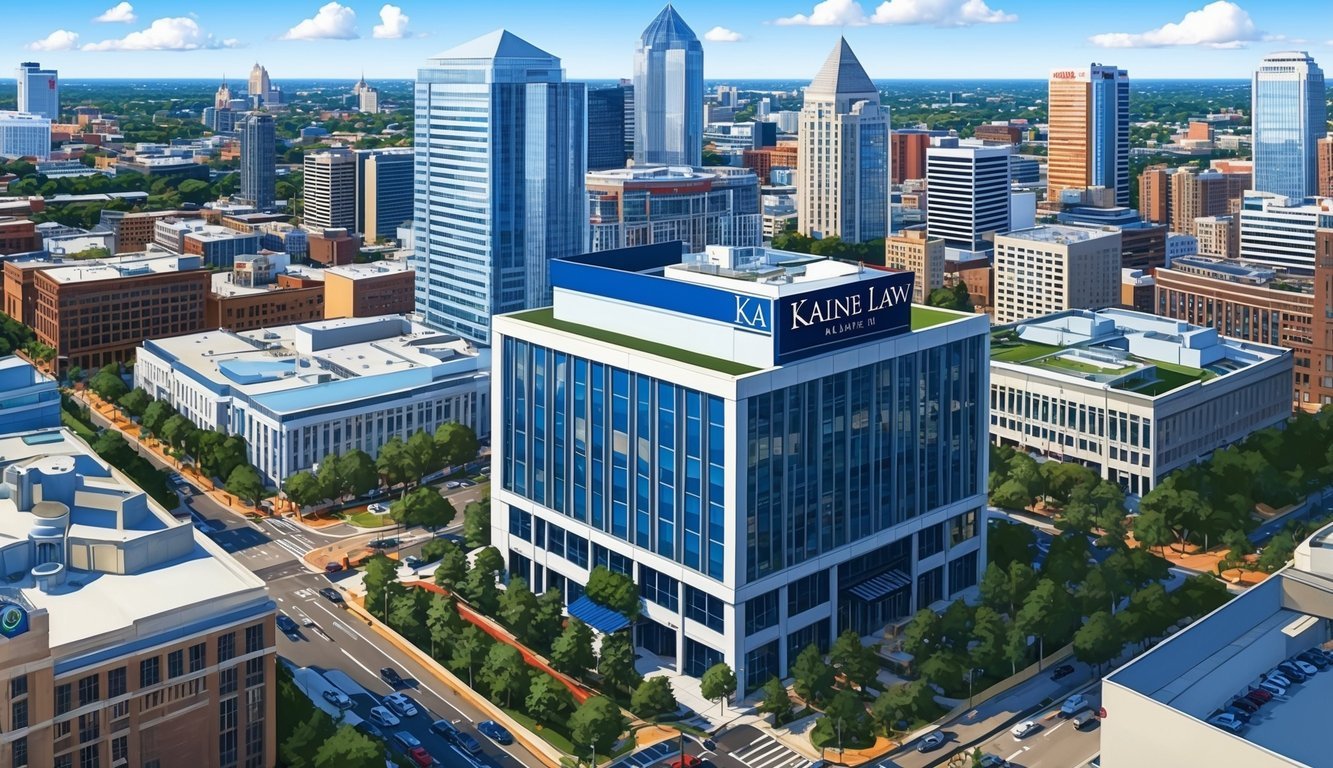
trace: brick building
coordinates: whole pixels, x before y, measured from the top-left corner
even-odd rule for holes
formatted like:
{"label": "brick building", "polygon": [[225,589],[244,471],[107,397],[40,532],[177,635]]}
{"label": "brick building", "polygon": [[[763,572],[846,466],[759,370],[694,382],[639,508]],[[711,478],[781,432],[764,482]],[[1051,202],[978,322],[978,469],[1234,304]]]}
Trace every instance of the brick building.
{"label": "brick building", "polygon": [[41,247],[41,239],[35,230],[35,224],[32,220],[24,218],[0,216],[0,256],[37,250]]}
{"label": "brick building", "polygon": [[414,311],[415,272],[402,262],[392,261],[379,261],[374,263],[332,267],[324,271],[325,315],[328,319],[410,313]]}

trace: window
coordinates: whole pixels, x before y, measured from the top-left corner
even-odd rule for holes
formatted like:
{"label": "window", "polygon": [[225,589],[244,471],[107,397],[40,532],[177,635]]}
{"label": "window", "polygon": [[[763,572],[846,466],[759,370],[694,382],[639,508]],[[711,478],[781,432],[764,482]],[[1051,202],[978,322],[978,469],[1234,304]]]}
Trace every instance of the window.
{"label": "window", "polygon": [[191,673],[201,671],[204,667],[206,663],[206,647],[204,643],[200,643],[191,646],[189,649],[189,670]]}
{"label": "window", "polygon": [[115,698],[124,695],[127,691],[127,667],[122,667],[108,670],[107,674],[108,690],[108,698]]}
{"label": "window", "polygon": [[57,686],[55,690],[56,708],[56,714],[61,715],[69,712],[72,708],[72,690],[70,684],[63,684]]}
{"label": "window", "polygon": [[54,768],[73,768],[73,756],[70,754],[65,754],[55,758],[54,763]]}
{"label": "window", "polygon": [[702,624],[715,631],[720,632],[724,631],[723,605],[721,599],[702,590],[686,585],[686,606],[685,613],[686,617]]}
{"label": "window", "polygon": [[516,507],[510,507],[509,512],[509,532],[525,541],[531,541],[532,525],[532,515]]}
{"label": "window", "polygon": [[923,529],[917,533],[918,560],[923,560],[944,550],[944,537],[943,524],[936,524]]}
{"label": "window", "polygon": [[233,632],[217,637],[218,659],[219,663],[225,662],[235,657],[235,637]]}
{"label": "window", "polygon": [[950,519],[950,546],[954,546],[977,535],[977,513],[975,509]]}
{"label": "window", "polygon": [[264,628],[263,624],[256,624],[245,629],[246,647],[246,653],[254,653],[264,650]]}
{"label": "window", "polygon": [[100,735],[100,712],[93,712],[83,714],[79,716],[79,739],[80,743],[86,743],[97,740]]}
{"label": "window", "polygon": [[829,601],[829,583],[827,571],[820,571],[795,581],[788,586],[788,616],[792,617]]}
{"label": "window", "polygon": [[975,550],[959,557],[949,563],[949,589],[951,594],[956,594],[975,585],[978,579],[977,568],[978,555]]}
{"label": "window", "polygon": [[745,631],[747,636],[777,625],[779,618],[779,590],[773,590],[745,602]]}
{"label": "window", "polygon": [[219,694],[225,694],[234,693],[237,688],[237,681],[238,671],[236,667],[230,667],[220,671]]}
{"label": "window", "polygon": [[125,764],[128,760],[128,740],[127,736],[119,736],[112,739],[111,744],[111,757],[113,765]]}
{"label": "window", "polygon": [[246,731],[246,753],[248,758],[262,758],[264,751],[264,732],[265,728],[262,721],[252,721],[247,724]]}
{"label": "window", "polygon": [[79,757],[79,764],[80,768],[99,768],[100,764],[100,749],[98,745],[91,745],[80,748]]}
{"label": "window", "polygon": [[657,572],[645,566],[640,566],[640,591],[643,598],[649,601],[674,611],[678,609],[679,602],[678,591],[678,582],[673,578]]}
{"label": "window", "polygon": [[926,608],[943,597],[943,566],[922,573],[918,576],[917,591],[917,609]]}
{"label": "window", "polygon": [[83,706],[99,700],[99,676],[96,674],[84,677],[78,681],[78,696],[79,706]]}
{"label": "window", "polygon": [[28,727],[29,722],[28,717],[28,701],[26,698],[21,700],[12,702],[11,707],[11,730],[18,730]]}
{"label": "window", "polygon": [[13,768],[27,768],[28,764],[28,748],[26,735],[15,740],[11,744],[11,761]]}
{"label": "window", "polygon": [[168,653],[168,678],[173,679],[184,675],[184,653],[181,649]]}
{"label": "window", "polygon": [[264,677],[265,657],[257,657],[246,660],[246,673],[245,686],[248,688],[255,686],[262,685],[264,681]]}
{"label": "window", "polygon": [[588,568],[589,560],[589,545],[587,540],[570,532],[566,532],[566,552],[565,557],[572,563],[582,568]]}
{"label": "window", "polygon": [[160,682],[160,657],[154,657],[140,661],[140,688],[154,685]]}
{"label": "window", "polygon": [[27,674],[20,674],[10,680],[10,698],[12,699],[27,695],[28,691],[28,678]]}
{"label": "window", "polygon": [[600,545],[593,544],[594,566],[601,565],[616,573],[633,577],[633,564],[630,558]]}

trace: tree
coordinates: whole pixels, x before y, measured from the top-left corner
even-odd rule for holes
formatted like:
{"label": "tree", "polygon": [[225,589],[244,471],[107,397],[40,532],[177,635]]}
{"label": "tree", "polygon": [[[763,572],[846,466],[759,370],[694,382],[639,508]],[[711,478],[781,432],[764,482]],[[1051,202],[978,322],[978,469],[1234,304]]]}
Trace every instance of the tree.
{"label": "tree", "polygon": [[990,608],[997,612],[1009,612],[1011,605],[1012,596],[1008,574],[996,563],[992,562],[987,564],[978,585],[982,606]]}
{"label": "tree", "polygon": [[263,478],[253,466],[244,464],[235,468],[228,477],[226,483],[226,488],[228,492],[247,502],[252,506],[264,495],[265,485]]}
{"label": "tree", "polygon": [[964,651],[951,648],[942,648],[935,651],[917,666],[922,677],[945,691],[959,691],[963,686],[966,679],[969,658]]}
{"label": "tree", "polygon": [[941,287],[933,290],[926,296],[926,305],[957,311],[968,312],[975,311],[965,282],[959,281],[952,286]]}
{"label": "tree", "polygon": [[834,682],[833,670],[825,662],[817,646],[811,643],[800,652],[791,668],[793,679],[793,689],[802,700],[808,703],[816,703],[824,699]]}
{"label": "tree", "polygon": [[531,627],[537,608],[537,597],[530,591],[526,579],[517,576],[511,580],[499,598],[497,616],[520,640],[530,637]]}
{"label": "tree", "polygon": [[439,459],[447,466],[459,466],[467,463],[478,455],[479,445],[476,435],[471,427],[455,422],[450,422],[442,425],[437,429],[433,437]]}
{"label": "tree", "polygon": [[117,403],[126,413],[133,417],[139,418],[143,416],[144,412],[153,401],[146,391],[141,388],[136,387],[120,397]]}
{"label": "tree", "polygon": [[503,573],[504,567],[503,557],[495,547],[488,546],[477,552],[474,558],[474,568],[487,572],[497,577]]}
{"label": "tree", "polygon": [[582,622],[572,617],[551,645],[550,659],[553,667],[566,675],[577,676],[592,668],[596,660],[593,651],[593,639],[591,630]]}
{"label": "tree", "polygon": [[554,640],[561,633],[563,618],[563,599],[559,590],[549,589],[537,597],[532,619],[529,626],[529,637],[525,643],[545,654],[549,651]]}
{"label": "tree", "polygon": [[494,573],[475,567],[468,571],[467,575],[461,583],[457,585],[457,591],[475,608],[482,613],[493,616],[499,607],[499,592]]}
{"label": "tree", "polygon": [[975,638],[975,645],[970,648],[971,666],[988,670],[993,670],[1006,660],[1005,647],[1008,640],[1009,626],[1000,613],[988,606],[982,605],[976,609],[973,625],[973,634]]}
{"label": "tree", "polygon": [[817,721],[811,735],[811,742],[818,746],[836,745],[840,750],[847,746],[859,747],[868,746],[873,740],[873,728],[871,719],[859,697],[850,690],[842,689],[835,694],[821,719]]}
{"label": "tree", "polygon": [[874,648],[864,646],[855,630],[848,629],[838,637],[831,649],[829,659],[831,665],[848,681],[863,689],[874,681],[879,670],[878,655]]}
{"label": "tree", "polygon": [[1103,611],[1098,611],[1090,616],[1086,623],[1074,634],[1073,649],[1077,659],[1094,667],[1097,674],[1101,674],[1102,665],[1118,656],[1124,645],[1119,626],[1110,613]]}
{"label": "tree", "polygon": [[1160,551],[1173,540],[1173,536],[1166,522],[1164,513],[1159,510],[1148,510],[1140,513],[1134,521],[1133,533],[1136,540],[1141,544],[1149,549],[1156,548]]}
{"label": "tree", "polygon": [[710,700],[716,700],[724,708],[725,702],[737,690],[737,681],[736,676],[732,669],[724,662],[719,662],[705,671],[700,682],[701,695]]}
{"label": "tree", "polygon": [[635,656],[629,631],[619,631],[604,636],[601,642],[598,670],[605,681],[613,687],[628,691],[632,690],[639,682],[641,678],[635,668]]}
{"label": "tree", "polygon": [[1007,569],[1012,562],[1021,562],[1029,565],[1034,562],[1036,550],[1036,537],[1032,527],[1024,524],[992,519],[988,524],[987,560]]}
{"label": "tree", "polygon": [[922,608],[914,616],[903,632],[903,648],[906,652],[919,659],[923,659],[941,645],[943,641],[943,631],[939,615],[926,608]]}
{"label": "tree", "polygon": [[[886,734],[907,729],[913,721],[922,721],[931,719],[941,708],[934,702],[934,692],[924,679],[893,686],[887,691],[879,696],[872,705],[872,716]],[[900,723],[905,727],[898,727]]]}
{"label": "tree", "polygon": [[1284,530],[1273,536],[1258,557],[1256,564],[1261,570],[1271,573],[1282,567],[1293,557],[1296,542],[1290,531]]}
{"label": "tree", "polygon": [[490,543],[490,533],[491,527],[489,498],[485,497],[479,502],[471,502],[464,509],[464,537],[468,548],[487,547]]}
{"label": "tree", "polygon": [[306,470],[301,470],[287,477],[283,484],[283,492],[286,497],[297,508],[298,518],[301,509],[316,504],[325,499],[324,489],[314,474]]}
{"label": "tree", "polygon": [[130,391],[118,372],[112,372],[104,369],[96,374],[87,384],[103,400],[110,403],[114,403]]}
{"label": "tree", "polygon": [[1171,595],[1178,615],[1194,619],[1199,618],[1226,603],[1232,597],[1225,585],[1208,574],[1198,574],[1188,577]]}
{"label": "tree", "polygon": [[1072,536],[1059,536],[1052,539],[1042,569],[1042,575],[1060,585],[1080,583],[1088,572],[1091,549],[1086,536],[1076,535]]}
{"label": "tree", "polygon": [[1039,654],[1044,657],[1044,641],[1048,635],[1054,636],[1057,621],[1056,614],[1063,600],[1067,600],[1067,593],[1050,579],[1042,578],[1024,600],[1022,606],[1015,617],[1015,626],[1026,635],[1036,636],[1040,642]]}
{"label": "tree", "polygon": [[402,499],[390,507],[390,514],[394,521],[404,527],[420,526],[432,530],[449,525],[456,513],[453,505],[434,488],[427,486],[421,486],[404,495]]}
{"label": "tree", "polygon": [[388,619],[386,623],[404,637],[418,645],[425,638],[425,627],[422,621],[422,613],[419,609],[418,596],[425,596],[424,591],[415,590],[405,591],[391,598]]}
{"label": "tree", "polygon": [[156,436],[168,418],[175,414],[175,410],[166,401],[155,400],[146,407],[141,420],[141,425]]}
{"label": "tree", "polygon": [[635,690],[631,698],[630,709],[638,716],[644,718],[650,718],[655,716],[674,712],[678,706],[669,681],[664,675],[645,679]]}
{"label": "tree", "polygon": [[641,603],[639,589],[628,576],[610,570],[604,566],[598,565],[592,569],[585,588],[585,595],[594,602],[614,610],[632,621],[638,617]]}
{"label": "tree", "polygon": [[603,696],[595,696],[585,701],[569,718],[570,735],[577,751],[587,748],[592,752],[593,764],[596,765],[596,753],[608,753],[628,726],[628,722],[617,706],[609,699]]}
{"label": "tree", "polygon": [[790,720],[793,714],[793,709],[790,696],[786,688],[777,676],[773,676],[762,686],[762,699],[758,707],[759,711],[773,716],[773,723],[775,727],[783,725]]}
{"label": "tree", "polygon": [[439,450],[431,435],[423,430],[419,430],[408,439],[405,445],[405,451],[420,474],[412,480],[417,480],[421,476],[439,469],[441,465],[439,458]]}
{"label": "tree", "polygon": [[426,627],[431,643],[431,654],[434,658],[436,649],[445,649],[462,632],[467,623],[459,614],[456,599],[451,595],[433,593],[426,616]]}
{"label": "tree", "polygon": [[550,724],[564,722],[569,713],[574,710],[574,700],[568,688],[562,683],[550,675],[539,671],[533,671],[530,676],[527,693],[524,704],[525,711],[539,722]]}
{"label": "tree", "polygon": [[365,562],[363,576],[366,592],[366,608],[373,615],[383,621],[387,621],[388,617],[387,605],[390,597],[394,597],[405,592],[405,588],[397,579],[398,563],[382,553],[378,553]]}
{"label": "tree", "polygon": [[489,688],[492,696],[502,699],[505,707],[510,707],[514,697],[525,696],[528,679],[527,667],[518,649],[505,643],[493,643],[490,648],[479,674],[480,678]]}
{"label": "tree", "polygon": [[381,768],[384,760],[381,745],[352,726],[343,724],[331,736],[319,744],[314,756],[313,768]]}
{"label": "tree", "polygon": [[286,764],[297,766],[306,764],[306,759],[309,754],[317,752],[317,748],[325,739],[324,726],[328,723],[327,715],[317,709],[312,709],[308,717],[300,722],[293,730],[290,735],[279,743],[279,752]]}
{"label": "tree", "polygon": [[469,687],[473,687],[473,676],[476,671],[488,658],[488,646],[493,641],[474,625],[468,625],[458,637],[454,644],[450,659],[450,666],[457,672],[466,671],[468,678]]}
{"label": "tree", "polygon": [[374,460],[364,451],[356,449],[337,457],[337,472],[342,481],[346,492],[356,496],[362,496],[378,486],[378,476]]}
{"label": "tree", "polygon": [[192,422],[182,415],[174,414],[162,425],[161,438],[170,445],[178,449],[184,446],[188,431],[194,428]]}
{"label": "tree", "polygon": [[421,473],[408,452],[405,444],[398,435],[394,435],[380,447],[376,460],[376,469],[390,487],[394,485],[402,484],[405,492],[408,482],[420,477]]}
{"label": "tree", "polygon": [[437,585],[452,589],[459,588],[467,576],[468,568],[467,555],[455,545],[445,550],[441,560],[434,573],[434,580]]}

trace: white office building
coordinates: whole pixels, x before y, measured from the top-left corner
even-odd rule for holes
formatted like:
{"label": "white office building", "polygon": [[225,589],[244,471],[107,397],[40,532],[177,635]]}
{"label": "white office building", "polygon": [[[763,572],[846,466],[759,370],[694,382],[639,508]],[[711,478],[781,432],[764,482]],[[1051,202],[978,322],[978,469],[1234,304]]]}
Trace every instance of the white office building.
{"label": "white office building", "polygon": [[1293,359],[1290,350],[1219,337],[1215,329],[1129,310],[1111,309],[1099,311],[1071,310],[1000,328],[992,334],[990,372],[990,428],[992,440],[1056,459],[1084,464],[1132,494],[1146,494],[1164,475],[1264,428],[1281,424],[1290,415]]}
{"label": "white office building", "polygon": [[980,142],[962,142],[952,137],[935,137],[927,151],[927,228],[930,237],[944,240],[946,251],[952,251],[956,260],[975,258],[978,252],[991,250],[994,235],[1010,230],[1010,166],[1011,146],[987,146]]}
{"label": "white office building", "polygon": [[1310,273],[1314,267],[1315,245],[1315,232],[1322,216],[1326,217],[1333,213],[1333,199],[1324,198],[1316,199],[1290,198],[1276,194],[1260,192],[1247,192],[1243,198],[1239,219],[1239,255],[1242,260]]}
{"label": "white office building", "polygon": [[42,69],[39,62],[24,62],[19,65],[16,75],[17,85],[17,111],[37,115],[53,122],[59,120],[60,108],[58,71],[51,69]]}
{"label": "white office building", "polygon": [[334,148],[304,155],[304,222],[312,231],[342,227],[350,232],[357,231],[357,159],[351,150],[344,148]]}
{"label": "white office building", "polygon": [[28,157],[43,161],[50,159],[51,145],[51,120],[37,115],[20,112],[0,111],[0,157],[11,159]]}
{"label": "white office building", "polygon": [[1121,275],[1121,233],[1113,228],[1096,229],[1056,225],[1042,225],[1001,235],[995,238],[994,272],[995,318],[998,323],[1010,323],[1055,313],[1068,309],[1101,309],[1118,304]]}
{"label": "white office building", "polygon": [[136,351],[135,385],[168,402],[197,426],[245,437],[252,462],[272,485],[330,455],[360,448],[373,456],[392,435],[405,439],[422,428],[432,432],[445,422],[461,422],[484,436],[489,429],[489,353],[456,336],[422,326],[397,315],[323,321],[236,333],[223,330],[147,341]]}
{"label": "white office building", "polygon": [[561,589],[573,614],[608,632],[628,625],[580,597],[591,568],[600,565],[632,577],[641,589],[644,610],[632,629],[641,655],[694,677],[721,660],[735,669],[743,691],[753,691],[774,675],[783,676],[804,646],[826,649],[843,629],[870,635],[975,587],[985,554],[987,319],[981,316],[911,307],[913,274],[759,248],[712,247],[685,256],[672,242],[553,261],[554,306],[495,317],[492,542],[503,551],[510,574],[528,579],[534,590]]}

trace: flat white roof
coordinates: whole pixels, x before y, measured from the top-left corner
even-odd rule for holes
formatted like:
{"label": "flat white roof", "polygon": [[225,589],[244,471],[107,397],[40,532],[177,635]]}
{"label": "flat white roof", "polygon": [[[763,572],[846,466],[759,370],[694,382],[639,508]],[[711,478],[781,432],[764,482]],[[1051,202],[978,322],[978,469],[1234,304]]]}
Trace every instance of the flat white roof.
{"label": "flat white roof", "polygon": [[76,262],[65,262],[53,261],[52,264],[63,264],[45,270],[45,274],[53,280],[62,284],[122,279],[150,274],[161,274],[199,269],[201,264],[198,255],[182,256],[145,256],[141,254],[128,256]]}
{"label": "flat white roof", "polygon": [[1063,244],[1081,242],[1115,236],[1119,232],[1078,227],[1055,225],[1040,225],[1030,228],[1017,230],[996,236],[1004,238]]}
{"label": "flat white roof", "polygon": [[326,268],[324,272],[355,280],[375,277],[409,271],[410,267],[405,262],[389,260],[383,260],[369,263],[343,265]]}

